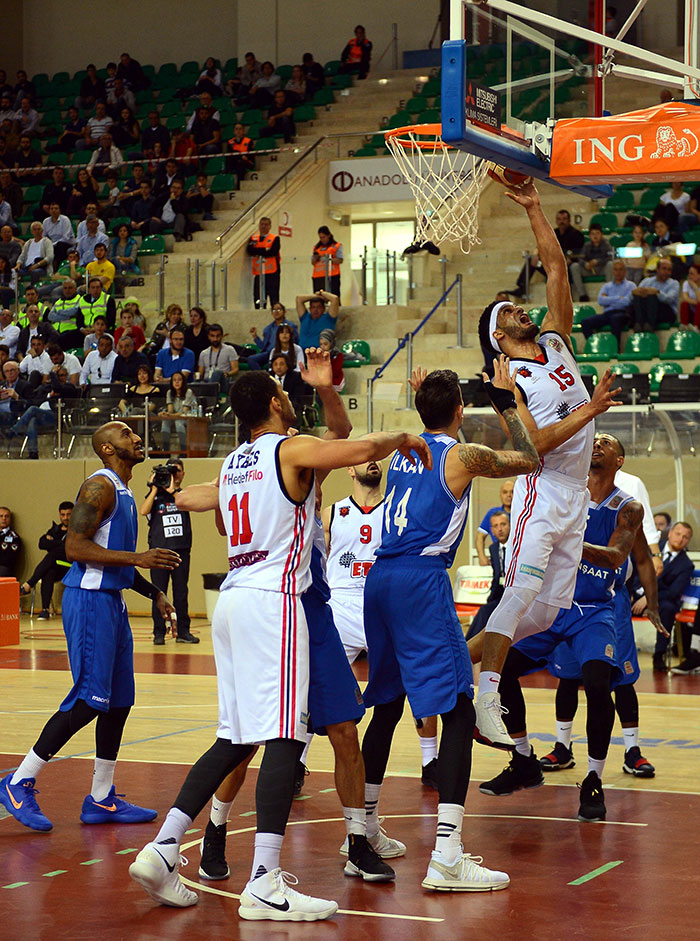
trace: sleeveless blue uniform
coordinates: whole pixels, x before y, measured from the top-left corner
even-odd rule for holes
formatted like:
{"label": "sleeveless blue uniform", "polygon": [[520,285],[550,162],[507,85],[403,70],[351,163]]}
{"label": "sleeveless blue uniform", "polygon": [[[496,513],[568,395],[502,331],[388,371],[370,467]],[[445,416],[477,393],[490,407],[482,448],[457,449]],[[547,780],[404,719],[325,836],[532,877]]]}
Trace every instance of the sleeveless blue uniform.
{"label": "sleeveless blue uniform", "polygon": [[[566,670],[572,672],[571,660],[578,665],[578,676],[584,663],[594,660],[605,661],[614,667],[613,682],[618,682],[623,672],[616,656],[617,649],[615,588],[621,576],[620,571],[594,564],[582,559],[579,564],[572,608],[562,609],[549,630],[518,641],[515,647],[540,665],[546,665],[551,659],[555,659],[555,675],[566,675],[556,670],[556,663],[563,664],[566,647],[569,654]],[[592,545],[607,546],[616,527],[619,510],[634,498],[614,487],[611,493],[599,504],[590,502],[584,540]],[[553,656],[559,643],[563,647]],[[622,595],[626,594],[623,583]],[[626,563],[621,567],[626,572]]]}
{"label": "sleeveless blue uniform", "polygon": [[[65,587],[62,603],[62,615],[74,685],[59,709],[67,712],[80,699],[96,710],[104,712],[113,707],[132,706],[134,701],[133,639],[121,590],[133,586],[134,566],[106,566],[74,562],[63,580]],[[137,544],[137,514],[133,493],[113,471],[103,467],[91,476],[104,476],[113,483],[115,496],[113,511],[101,523],[92,540],[99,545],[112,550],[134,552]]]}
{"label": "sleeveless blue uniform", "polygon": [[319,734],[326,734],[326,726],[346,721],[360,722],[365,711],[362,695],[348,660],[334,621],[330,603],[330,591],[326,577],[325,540],[321,520],[316,516],[313,525],[310,567],[311,575],[311,584],[301,597],[307,623],[309,639],[309,687],[308,694],[309,730]]}
{"label": "sleeveless blue uniform", "polygon": [[472,698],[472,670],[460,623],[456,614],[451,584],[446,570],[452,563],[464,529],[469,505],[470,483],[460,500],[455,499],[445,481],[445,459],[456,441],[447,435],[423,433],[433,457],[433,471],[428,471],[420,462],[413,466],[397,452],[392,459],[387,476],[382,542],[365,584],[364,620],[369,662],[369,681],[365,693],[365,703],[369,706],[391,702],[406,692],[414,717],[419,718],[449,712],[461,692]]}

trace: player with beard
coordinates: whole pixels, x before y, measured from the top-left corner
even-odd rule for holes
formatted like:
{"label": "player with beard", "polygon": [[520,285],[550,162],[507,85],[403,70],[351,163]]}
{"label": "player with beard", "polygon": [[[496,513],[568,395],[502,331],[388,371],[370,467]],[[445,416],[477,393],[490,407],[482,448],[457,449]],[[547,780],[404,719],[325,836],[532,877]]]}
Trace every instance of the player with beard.
{"label": "player with beard", "polygon": [[547,312],[540,332],[523,308],[501,300],[486,307],[479,321],[479,339],[487,363],[495,353],[508,355],[516,373],[516,400],[519,414],[540,454],[539,466],[531,473],[517,478],[511,510],[511,530],[507,549],[504,593],[485,630],[469,648],[473,660],[479,656],[473,647],[483,644],[476,708],[476,739],[498,748],[515,748],[504,724],[498,686],[503,665],[512,642],[549,629],[560,610],[571,607],[588,510],[587,482],[594,432],[593,419],[614,404],[611,372],[607,370],[590,399],[576,362],[570,338],[573,322],[573,309],[566,261],[553,231],[543,214],[534,182],[507,191],[507,195],[526,210],[537,244],[537,251],[547,274]]}
{"label": "player with beard", "polygon": [[155,602],[163,617],[170,620],[174,610],[166,596],[136,571],[134,567],[174,569],[180,562],[178,554],[166,548],[137,552],[137,513],[133,495],[128,486],[133,467],[146,459],[140,438],[125,423],[113,421],[99,427],[93,436],[92,447],[105,466],[84,481],[71,516],[65,544],[66,559],[73,564],[64,579],[63,622],[74,685],[56,713],[47,722],[38,739],[15,772],[7,775],[0,783],[0,802],[19,822],[33,830],[51,831],[53,825],[36,804],[35,780],[41,770],[79,730],[95,719],[96,755],[91,793],[83,800],[81,821],[88,824],[111,822],[138,823],[155,819],[157,811],[132,805],[115,794],[114,769],[124,727],[134,698],[133,640],[122,592],[129,587]]}

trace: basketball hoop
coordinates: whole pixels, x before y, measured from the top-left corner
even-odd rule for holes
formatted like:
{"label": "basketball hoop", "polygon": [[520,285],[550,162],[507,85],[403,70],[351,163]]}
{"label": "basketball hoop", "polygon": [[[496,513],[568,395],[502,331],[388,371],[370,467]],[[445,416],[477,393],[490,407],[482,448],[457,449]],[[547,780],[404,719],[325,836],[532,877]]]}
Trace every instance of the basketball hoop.
{"label": "basketball hoop", "polygon": [[481,244],[478,235],[478,209],[480,193],[486,174],[488,162],[446,144],[442,141],[442,128],[439,123],[401,127],[385,132],[387,146],[410,186],[416,202],[416,241],[431,241],[437,244],[447,241],[456,242],[466,255],[474,245]]}

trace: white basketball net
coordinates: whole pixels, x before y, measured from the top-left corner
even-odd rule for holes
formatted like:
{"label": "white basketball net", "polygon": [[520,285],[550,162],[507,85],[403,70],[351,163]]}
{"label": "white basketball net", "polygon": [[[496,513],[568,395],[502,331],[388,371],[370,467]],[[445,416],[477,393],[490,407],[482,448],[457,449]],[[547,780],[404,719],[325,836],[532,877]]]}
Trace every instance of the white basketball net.
{"label": "white basketball net", "polygon": [[397,133],[387,134],[386,143],[401,171],[410,185],[416,202],[416,241],[431,241],[439,245],[444,241],[456,242],[466,255],[474,245],[481,244],[478,235],[478,210],[480,194],[486,173],[488,162],[457,149],[449,148],[438,135],[431,141],[420,135],[421,126],[411,129],[402,129]]}

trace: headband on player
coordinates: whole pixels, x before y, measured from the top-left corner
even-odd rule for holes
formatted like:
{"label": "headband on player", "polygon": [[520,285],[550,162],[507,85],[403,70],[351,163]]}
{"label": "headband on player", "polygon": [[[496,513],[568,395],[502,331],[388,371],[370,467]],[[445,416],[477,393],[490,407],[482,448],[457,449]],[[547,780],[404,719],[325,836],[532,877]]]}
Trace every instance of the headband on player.
{"label": "headband on player", "polygon": [[489,320],[489,338],[491,345],[496,352],[500,354],[502,351],[497,340],[494,338],[493,333],[497,327],[497,320],[499,312],[506,306],[511,306],[511,302],[500,302],[495,305],[491,312]]}

